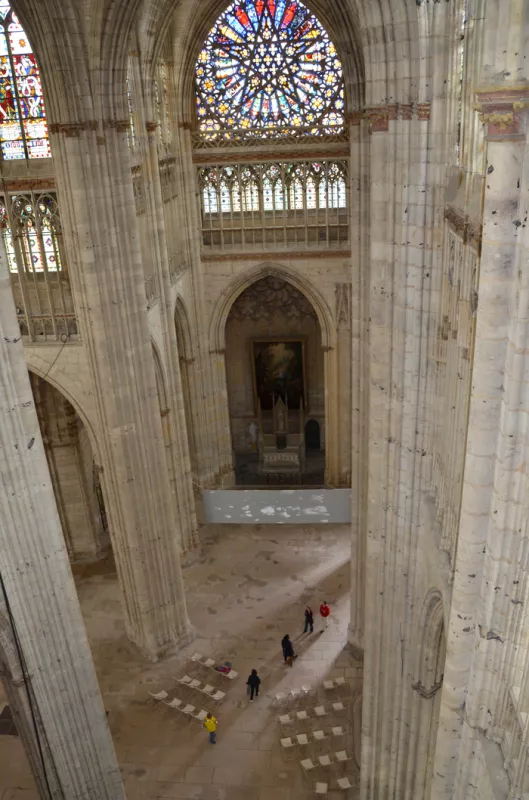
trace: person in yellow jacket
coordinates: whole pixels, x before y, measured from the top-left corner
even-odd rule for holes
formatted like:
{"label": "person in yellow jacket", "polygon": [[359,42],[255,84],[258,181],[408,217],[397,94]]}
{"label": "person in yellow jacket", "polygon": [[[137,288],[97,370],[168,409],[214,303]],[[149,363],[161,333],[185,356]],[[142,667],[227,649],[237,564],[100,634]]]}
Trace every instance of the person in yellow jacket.
{"label": "person in yellow jacket", "polygon": [[208,730],[209,734],[209,739],[210,743],[215,744],[216,742],[216,735],[217,721],[215,717],[209,711],[204,722],[204,727]]}

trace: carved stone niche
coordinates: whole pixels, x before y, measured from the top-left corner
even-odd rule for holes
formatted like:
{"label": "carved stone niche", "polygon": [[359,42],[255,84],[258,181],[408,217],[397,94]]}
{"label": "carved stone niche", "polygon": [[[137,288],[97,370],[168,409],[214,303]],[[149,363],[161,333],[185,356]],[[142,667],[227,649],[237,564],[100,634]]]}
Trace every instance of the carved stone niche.
{"label": "carved stone niche", "polygon": [[276,276],[267,276],[254,283],[241,294],[231,308],[228,319],[243,320],[271,320],[275,314],[282,314],[288,318],[297,320],[307,316],[318,318],[311,304],[301,292],[289,283]]}

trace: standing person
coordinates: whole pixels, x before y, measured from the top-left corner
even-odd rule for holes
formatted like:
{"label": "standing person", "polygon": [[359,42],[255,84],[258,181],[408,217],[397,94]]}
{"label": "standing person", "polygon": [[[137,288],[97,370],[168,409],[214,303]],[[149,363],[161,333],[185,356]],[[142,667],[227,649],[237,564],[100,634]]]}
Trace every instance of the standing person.
{"label": "standing person", "polygon": [[253,702],[254,694],[257,698],[259,694],[259,688],[261,681],[258,675],[256,669],[252,669],[250,676],[248,677],[247,684],[250,696],[250,702]]}
{"label": "standing person", "polygon": [[325,600],[324,600],[320,606],[320,613],[324,626],[322,629],[322,631],[328,627],[328,621],[330,613],[330,608]]}
{"label": "standing person", "polygon": [[208,730],[209,734],[209,739],[210,743],[215,744],[216,742],[216,737],[217,721],[210,711],[208,712],[205,720],[204,721],[204,727]]}
{"label": "standing person", "polygon": [[307,606],[304,613],[305,615],[305,624],[303,633],[307,633],[310,626],[310,633],[313,633],[313,627],[314,623],[313,612],[310,606]]}
{"label": "standing person", "polygon": [[297,658],[297,656],[294,652],[292,643],[290,640],[289,634],[286,634],[283,638],[281,642],[285,666],[287,664],[292,667],[293,663],[293,659]]}

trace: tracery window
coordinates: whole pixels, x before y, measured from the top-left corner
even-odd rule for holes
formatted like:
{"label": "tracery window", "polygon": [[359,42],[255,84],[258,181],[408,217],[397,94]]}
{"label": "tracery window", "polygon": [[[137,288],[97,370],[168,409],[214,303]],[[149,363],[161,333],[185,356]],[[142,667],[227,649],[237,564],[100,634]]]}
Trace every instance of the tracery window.
{"label": "tracery window", "polygon": [[27,37],[16,15],[7,0],[0,0],[0,141],[2,156],[5,160],[33,159],[51,157],[45,108],[39,71],[35,56]]}
{"label": "tracery window", "polygon": [[296,0],[235,0],[219,18],[207,37],[196,64],[196,92],[199,129],[202,135],[210,139],[235,137],[242,131],[257,130],[262,137],[276,137],[291,134],[293,129],[313,135],[343,132],[344,122],[344,87],[342,67],[335,48],[323,26],[304,4]]}
{"label": "tracery window", "polygon": [[52,194],[46,193],[36,197],[29,195],[9,195],[9,207],[6,207],[5,197],[0,198],[0,223],[8,260],[9,268],[12,273],[26,272],[36,274],[45,272],[50,273],[60,271],[62,267],[59,243],[62,233],[57,200]]}
{"label": "tracery window", "polygon": [[276,163],[247,166],[229,165],[199,168],[199,179],[202,190],[202,210],[204,215],[218,214],[219,210],[225,214],[243,211],[270,211],[330,209],[345,209],[347,205],[346,175],[346,162],[318,162]]}

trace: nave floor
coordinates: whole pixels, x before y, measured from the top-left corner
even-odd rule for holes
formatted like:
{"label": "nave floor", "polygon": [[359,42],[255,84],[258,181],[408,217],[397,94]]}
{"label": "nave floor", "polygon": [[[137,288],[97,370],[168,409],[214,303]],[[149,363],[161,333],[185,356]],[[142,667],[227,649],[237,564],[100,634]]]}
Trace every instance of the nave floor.
{"label": "nave floor", "polygon": [[[349,526],[221,526],[202,529],[203,552],[184,572],[190,618],[196,629],[196,637],[185,653],[201,652],[219,661],[230,660],[241,676],[234,682],[226,681],[228,697],[215,713],[219,720],[217,745],[209,745],[206,732],[193,722],[183,724],[179,713],[147,703],[147,692],[174,688],[174,696],[180,694],[172,679],[192,670],[181,654],[158,665],[144,664],[125,638],[117,581],[111,559],[73,569],[128,799],[177,798],[199,800],[307,800],[313,793],[303,781],[298,761],[284,761],[279,747],[278,710],[271,705],[275,692],[305,684],[316,686],[325,678],[342,675],[352,682],[354,693],[361,690],[362,669],[345,648],[349,615],[350,554]],[[18,739],[0,735],[0,800],[32,800],[36,797]],[[314,635],[299,638],[303,623],[303,609],[308,602],[316,613],[323,598],[331,604],[332,622],[324,634],[317,618]],[[291,670],[283,665],[279,641],[288,631],[300,655]],[[261,696],[250,705],[245,690],[246,677],[254,666],[262,677]]]}

